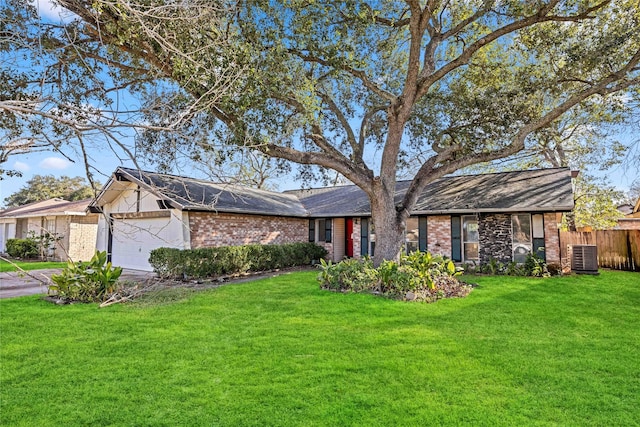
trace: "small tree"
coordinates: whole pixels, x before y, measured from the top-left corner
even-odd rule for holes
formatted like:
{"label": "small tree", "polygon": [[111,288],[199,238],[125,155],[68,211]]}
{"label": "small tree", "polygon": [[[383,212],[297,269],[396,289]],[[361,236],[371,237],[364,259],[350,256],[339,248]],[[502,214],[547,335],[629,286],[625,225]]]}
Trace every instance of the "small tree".
{"label": "small tree", "polygon": [[47,230],[43,230],[42,233],[38,234],[33,231],[29,231],[27,239],[32,241],[38,249],[40,259],[44,260],[55,255],[56,244],[65,237],[56,233],[51,233]]}

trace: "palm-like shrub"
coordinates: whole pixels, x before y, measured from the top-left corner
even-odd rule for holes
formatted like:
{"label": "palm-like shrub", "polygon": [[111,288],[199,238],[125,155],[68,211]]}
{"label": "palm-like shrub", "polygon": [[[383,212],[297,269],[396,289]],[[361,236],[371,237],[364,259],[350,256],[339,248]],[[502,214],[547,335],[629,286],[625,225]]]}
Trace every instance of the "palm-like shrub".
{"label": "palm-like shrub", "polygon": [[70,260],[60,274],[52,276],[53,284],[49,286],[49,294],[54,295],[66,301],[93,302],[97,302],[102,301],[117,290],[118,286],[117,282],[122,272],[122,267],[113,267],[111,262],[107,262],[107,255],[106,251],[101,252],[97,251],[90,261],[86,263],[76,263]]}

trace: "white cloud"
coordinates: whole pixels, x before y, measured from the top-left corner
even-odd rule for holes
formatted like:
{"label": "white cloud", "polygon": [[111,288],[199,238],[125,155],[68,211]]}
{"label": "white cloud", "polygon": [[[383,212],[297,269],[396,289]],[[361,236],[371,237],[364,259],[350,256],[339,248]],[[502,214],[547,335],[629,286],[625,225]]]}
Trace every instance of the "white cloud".
{"label": "white cloud", "polygon": [[32,0],[32,2],[36,8],[40,18],[56,22],[63,21],[61,22],[66,22],[70,21],[70,17],[73,15],[66,9],[60,6],[54,4],[49,0]]}
{"label": "white cloud", "polygon": [[48,157],[39,162],[39,167],[44,169],[63,170],[69,167],[72,164],[68,160],[58,157]]}
{"label": "white cloud", "polygon": [[14,169],[19,171],[22,172],[27,172],[31,169],[29,165],[26,163],[19,161],[15,161],[13,167]]}

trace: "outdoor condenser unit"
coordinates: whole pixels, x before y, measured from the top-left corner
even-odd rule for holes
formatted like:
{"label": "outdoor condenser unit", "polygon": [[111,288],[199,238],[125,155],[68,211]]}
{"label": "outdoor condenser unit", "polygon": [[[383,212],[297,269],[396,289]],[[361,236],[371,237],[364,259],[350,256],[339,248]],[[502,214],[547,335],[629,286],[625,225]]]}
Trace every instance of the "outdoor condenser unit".
{"label": "outdoor condenser unit", "polygon": [[571,262],[572,272],[580,274],[598,274],[597,246],[593,245],[575,245],[571,248],[573,249]]}

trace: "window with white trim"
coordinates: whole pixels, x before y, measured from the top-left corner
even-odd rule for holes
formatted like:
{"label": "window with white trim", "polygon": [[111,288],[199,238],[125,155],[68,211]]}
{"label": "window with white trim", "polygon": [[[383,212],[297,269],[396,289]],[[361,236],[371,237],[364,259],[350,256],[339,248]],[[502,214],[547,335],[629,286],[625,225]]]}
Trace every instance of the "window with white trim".
{"label": "window with white trim", "polygon": [[55,234],[56,230],[56,226],[55,217],[53,218],[46,218],[46,223],[45,228],[48,234],[53,235]]}
{"label": "window with white trim", "polygon": [[463,261],[479,261],[479,243],[478,220],[476,216],[462,216],[462,233],[463,255]]}
{"label": "window with white trim", "polygon": [[407,254],[419,250],[419,221],[418,217],[411,217],[406,220],[405,237],[405,250]]}
{"label": "window with white trim", "polygon": [[532,247],[531,218],[530,214],[512,214],[512,231],[513,241],[512,245],[513,255],[513,261],[519,263],[525,263],[527,256],[532,252]]}

